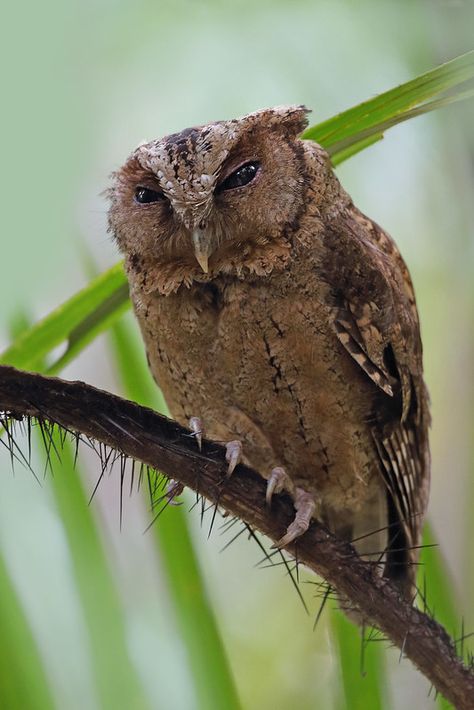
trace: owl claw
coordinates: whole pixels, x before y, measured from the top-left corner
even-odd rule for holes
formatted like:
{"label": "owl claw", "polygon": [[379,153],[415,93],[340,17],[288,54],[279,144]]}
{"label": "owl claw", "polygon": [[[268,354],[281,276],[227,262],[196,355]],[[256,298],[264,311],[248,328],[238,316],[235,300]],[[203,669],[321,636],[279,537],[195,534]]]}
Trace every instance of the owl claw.
{"label": "owl claw", "polygon": [[276,493],[280,493],[285,487],[285,485],[288,481],[288,477],[284,468],[280,467],[274,467],[271,472],[267,482],[266,495],[266,503],[268,507],[270,507],[273,494]]}
{"label": "owl claw", "polygon": [[292,523],[288,526],[286,534],[272,547],[278,549],[285,547],[306,532],[310,524],[316,507],[316,503],[314,497],[302,490],[297,488],[295,493],[294,502],[296,513],[295,517]]}
{"label": "owl claw", "polygon": [[189,427],[192,431],[197,443],[200,452],[202,447],[202,441],[203,427],[202,420],[198,417],[193,416],[189,420]]}
{"label": "owl claw", "polygon": [[242,443],[238,440],[234,440],[226,443],[226,460],[228,464],[227,477],[230,477],[238,464],[242,462]]}

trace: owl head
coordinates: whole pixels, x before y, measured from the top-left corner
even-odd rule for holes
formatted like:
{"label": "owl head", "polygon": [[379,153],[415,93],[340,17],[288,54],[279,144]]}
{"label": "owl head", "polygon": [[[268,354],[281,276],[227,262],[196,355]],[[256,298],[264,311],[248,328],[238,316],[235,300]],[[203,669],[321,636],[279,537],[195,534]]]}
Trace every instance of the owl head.
{"label": "owl head", "polygon": [[246,268],[255,272],[266,267],[265,254],[280,252],[285,231],[290,229],[302,207],[306,176],[303,143],[298,137],[307,124],[307,109],[302,106],[283,106],[257,111],[241,118],[192,128],[140,145],[130,156],[122,168],[113,175],[113,183],[108,193],[110,201],[109,224],[120,249],[124,253],[129,276],[146,273],[145,290],[166,293],[174,291],[182,284],[189,286],[195,281],[210,280],[220,273],[234,271],[242,275]]}

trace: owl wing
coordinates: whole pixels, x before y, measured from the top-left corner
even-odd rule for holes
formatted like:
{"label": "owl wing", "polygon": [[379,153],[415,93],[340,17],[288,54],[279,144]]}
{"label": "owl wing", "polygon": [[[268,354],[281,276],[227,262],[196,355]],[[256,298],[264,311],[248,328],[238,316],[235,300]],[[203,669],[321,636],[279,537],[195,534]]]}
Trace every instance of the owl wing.
{"label": "owl wing", "polygon": [[[323,267],[330,289],[334,331],[343,347],[376,386],[379,394],[374,400],[372,435],[388,491],[390,522],[398,521],[401,526],[406,548],[417,546],[428,493],[429,459],[427,443],[427,429],[429,424],[428,399],[422,373],[422,349],[415,297],[408,270],[393,240],[379,227],[353,207],[336,221],[325,234],[325,244],[328,250]],[[416,560],[416,552],[410,557]]]}

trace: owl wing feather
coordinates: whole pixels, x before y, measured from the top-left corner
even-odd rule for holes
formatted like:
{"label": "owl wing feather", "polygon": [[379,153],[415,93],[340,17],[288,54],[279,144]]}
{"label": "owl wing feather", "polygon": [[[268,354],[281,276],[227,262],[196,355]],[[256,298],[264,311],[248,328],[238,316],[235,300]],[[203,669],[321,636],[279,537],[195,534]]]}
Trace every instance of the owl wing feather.
{"label": "owl wing feather", "polygon": [[[334,330],[339,341],[354,360],[377,387],[381,397],[375,397],[372,432],[375,447],[389,495],[389,505],[392,509],[392,522],[399,524],[400,531],[393,536],[392,545],[401,546],[402,540],[408,556],[407,562],[416,560],[416,551],[409,550],[419,542],[423,514],[428,495],[429,461],[427,442],[427,430],[429,423],[428,398],[422,375],[422,350],[415,298],[408,270],[395,244],[382,229],[352,207],[330,227],[324,237],[328,252],[324,265],[325,279],[330,287]],[[413,583],[414,573],[407,570],[409,581]],[[397,576],[397,570],[392,568],[390,576]],[[334,258],[336,253],[343,254],[343,259]]]}

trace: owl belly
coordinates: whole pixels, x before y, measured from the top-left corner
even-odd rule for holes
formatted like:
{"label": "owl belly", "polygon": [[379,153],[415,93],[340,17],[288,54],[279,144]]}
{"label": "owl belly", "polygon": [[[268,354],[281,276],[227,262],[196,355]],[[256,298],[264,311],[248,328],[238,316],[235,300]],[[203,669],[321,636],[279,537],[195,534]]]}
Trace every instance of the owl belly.
{"label": "owl belly", "polygon": [[150,367],[174,417],[186,426],[190,416],[200,416],[204,422],[207,436],[224,442],[236,438],[242,439],[246,462],[267,477],[274,466],[283,466],[294,483],[322,501],[322,516],[328,520],[355,513],[380,494],[381,478],[374,465],[373,446],[370,431],[366,423],[370,405],[366,382],[329,329],[327,310],[313,301],[309,303],[294,292],[280,299],[267,296],[268,291],[236,287],[224,300],[210,300],[188,292],[180,296],[152,298],[146,303],[136,299],[135,307],[146,345]]}

